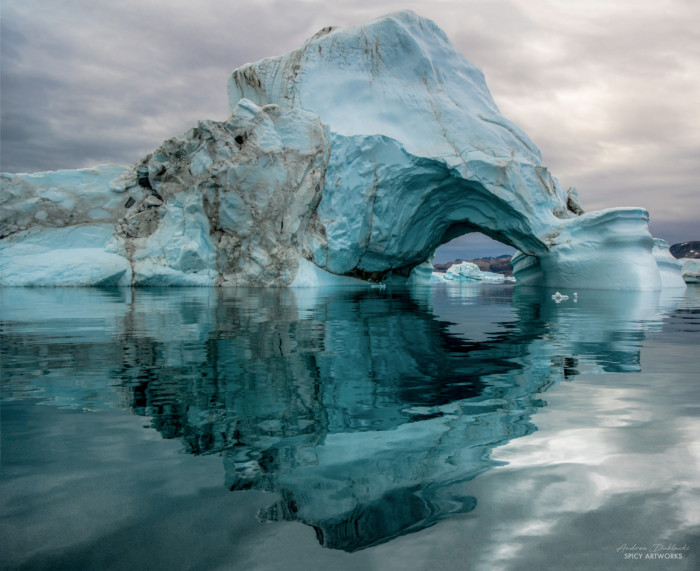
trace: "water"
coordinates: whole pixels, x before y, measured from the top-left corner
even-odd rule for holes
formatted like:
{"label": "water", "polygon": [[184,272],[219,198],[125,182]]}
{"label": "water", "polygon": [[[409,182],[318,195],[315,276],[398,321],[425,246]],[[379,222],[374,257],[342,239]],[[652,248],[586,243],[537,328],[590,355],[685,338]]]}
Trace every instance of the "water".
{"label": "water", "polygon": [[0,471],[0,564],[3,568],[90,569],[694,569],[700,549],[700,289],[692,287],[682,294],[586,292],[557,304],[548,292],[504,285],[440,286],[425,290],[149,289],[0,289],[2,357],[2,465]]}

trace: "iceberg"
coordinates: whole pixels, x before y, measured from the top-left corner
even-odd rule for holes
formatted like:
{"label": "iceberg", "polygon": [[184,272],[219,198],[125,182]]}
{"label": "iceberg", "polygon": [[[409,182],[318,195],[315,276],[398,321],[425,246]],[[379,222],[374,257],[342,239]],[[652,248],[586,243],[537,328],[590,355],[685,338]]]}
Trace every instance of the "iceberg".
{"label": "iceberg", "polygon": [[494,282],[515,281],[511,278],[508,278],[502,274],[483,271],[475,264],[467,261],[463,261],[450,267],[443,273],[434,272],[431,278],[432,283],[463,282],[477,282],[481,281]]}
{"label": "iceberg", "polygon": [[696,258],[683,258],[678,261],[682,263],[682,277],[686,283],[694,283],[692,284],[700,283],[700,259]]}
{"label": "iceberg", "polygon": [[527,135],[499,112],[481,71],[459,54],[435,23],[405,10],[364,25],[342,29],[324,28],[292,53],[245,65],[232,73],[227,86],[231,116],[224,121],[202,121],[184,135],[172,138],[131,167],[101,166],[94,169],[30,175],[3,175],[0,203],[0,285],[188,285],[303,286],[348,283],[425,282],[425,264],[440,245],[468,232],[479,232],[519,250],[514,270],[519,283],[542,286],[658,290],[677,269],[656,258],[646,209],[624,208],[585,213],[575,188],[563,189],[542,163],[540,152]]}

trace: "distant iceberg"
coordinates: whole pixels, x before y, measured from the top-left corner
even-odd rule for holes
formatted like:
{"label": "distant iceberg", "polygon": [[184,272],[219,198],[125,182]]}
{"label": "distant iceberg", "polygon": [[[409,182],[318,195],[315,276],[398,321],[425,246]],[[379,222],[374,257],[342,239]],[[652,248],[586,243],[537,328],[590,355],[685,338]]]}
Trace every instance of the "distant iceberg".
{"label": "distant iceberg", "polygon": [[475,264],[467,261],[463,261],[449,267],[444,273],[438,272],[434,272],[431,277],[431,283],[462,282],[496,282],[515,281],[514,278],[509,278],[502,274],[483,271]]}
{"label": "distant iceberg", "polygon": [[696,258],[683,258],[679,260],[682,264],[682,277],[686,283],[700,283],[700,259]]}
{"label": "distant iceberg", "polygon": [[574,188],[565,191],[542,163],[539,150],[524,132],[500,113],[488,90],[482,72],[463,58],[434,23],[406,10],[364,25],[343,29],[325,28],[291,53],[244,66],[232,73],[227,90],[231,114],[227,121],[202,121],[182,136],[171,138],[131,167],[101,166],[91,169],[27,175],[3,174],[0,201],[0,285],[187,285],[304,286],[335,283],[394,283],[413,280],[414,269],[431,259],[437,247],[460,235],[477,231],[521,251],[513,268],[519,284],[561,287],[659,290],[676,270],[656,256],[645,209],[625,208],[585,213]]}

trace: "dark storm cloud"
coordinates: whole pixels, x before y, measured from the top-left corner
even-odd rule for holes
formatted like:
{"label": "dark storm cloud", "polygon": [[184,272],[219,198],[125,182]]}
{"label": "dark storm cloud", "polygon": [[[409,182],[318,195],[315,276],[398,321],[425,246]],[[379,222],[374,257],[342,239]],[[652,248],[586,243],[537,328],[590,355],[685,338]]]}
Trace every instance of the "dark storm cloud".
{"label": "dark storm cloud", "polygon": [[494,98],[504,114],[521,126],[542,150],[544,162],[565,187],[575,185],[588,210],[625,205],[647,206],[657,227],[670,228],[673,220],[697,221],[700,144],[700,39],[700,3],[688,0],[649,1],[547,0],[431,1],[362,0],[326,2],[311,0],[172,1],[4,0],[2,8],[2,169],[13,172],[82,167],[104,162],[133,163],[167,138],[182,133],[202,119],[224,119],[228,114],[226,83],[229,73],[242,64],[289,51],[325,25],[356,25],[406,7],[434,20],[468,59],[483,69]]}

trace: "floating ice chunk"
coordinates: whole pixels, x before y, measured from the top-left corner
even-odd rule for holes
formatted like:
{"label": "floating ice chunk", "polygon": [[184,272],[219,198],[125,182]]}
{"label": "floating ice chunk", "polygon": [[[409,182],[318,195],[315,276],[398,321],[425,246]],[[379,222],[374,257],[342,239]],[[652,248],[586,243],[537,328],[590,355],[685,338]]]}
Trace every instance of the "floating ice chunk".
{"label": "floating ice chunk", "polygon": [[557,304],[561,303],[561,302],[569,299],[568,295],[561,294],[558,290],[556,293],[551,296],[551,297]]}

